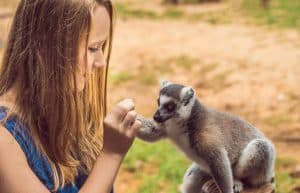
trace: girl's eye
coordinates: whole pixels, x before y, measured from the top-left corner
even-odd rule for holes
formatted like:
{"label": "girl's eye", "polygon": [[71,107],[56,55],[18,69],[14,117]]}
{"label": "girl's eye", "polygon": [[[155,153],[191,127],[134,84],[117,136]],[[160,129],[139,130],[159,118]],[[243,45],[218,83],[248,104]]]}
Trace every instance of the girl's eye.
{"label": "girl's eye", "polygon": [[99,51],[101,49],[102,51],[104,43],[105,42],[100,42],[102,43],[97,44],[97,46],[93,47],[89,47],[88,50],[92,53]]}
{"label": "girl's eye", "polygon": [[100,49],[98,48],[93,48],[92,47],[88,48],[89,51],[93,53],[98,51]]}

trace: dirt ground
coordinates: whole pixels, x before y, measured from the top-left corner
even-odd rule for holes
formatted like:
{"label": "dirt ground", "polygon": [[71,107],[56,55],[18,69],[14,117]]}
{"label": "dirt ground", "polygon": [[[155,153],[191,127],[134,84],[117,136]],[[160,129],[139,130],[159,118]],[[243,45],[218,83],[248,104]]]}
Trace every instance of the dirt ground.
{"label": "dirt ground", "polygon": [[[204,23],[191,23],[183,21],[162,21],[158,22],[149,20],[129,20],[125,21],[118,21],[115,36],[111,67],[111,72],[138,71],[143,65],[151,65],[151,61],[162,61],[166,58],[174,58],[181,56],[193,58],[192,67],[188,70],[177,69],[170,65],[171,75],[162,73],[162,77],[158,76],[157,79],[164,78],[196,87],[198,95],[203,102],[209,106],[241,115],[262,128],[269,137],[283,139],[283,135],[288,138],[292,134],[300,138],[300,110],[299,106],[300,92],[299,79],[300,67],[300,34],[295,31],[267,31],[258,28],[233,24],[229,25],[211,25]],[[129,81],[121,86],[112,87],[111,97],[112,103],[124,97],[131,97],[135,99],[139,110],[147,114],[151,114],[156,106],[155,101],[159,84],[146,87],[134,81]],[[213,63],[217,66],[201,75],[201,68],[205,67],[209,68]],[[219,74],[224,75],[220,79],[216,78]],[[274,123],[270,119],[274,119]]]}
{"label": "dirt ground", "polygon": [[[300,37],[299,31],[289,30],[270,30],[238,23],[212,25],[207,23],[201,22],[178,20],[120,19],[116,22],[116,27],[111,64],[111,74],[118,74],[125,72],[132,74],[135,78],[122,81],[118,84],[110,82],[109,103],[111,105],[124,98],[131,98],[135,100],[138,112],[150,117],[155,110],[158,87],[158,82],[161,78],[184,84],[193,86],[202,102],[210,107],[230,112],[241,116],[260,128],[274,141],[279,156],[290,157],[300,162]],[[10,20],[1,18],[0,23],[0,59],[3,52]],[[139,77],[150,76],[150,81],[143,82]],[[122,192],[122,188],[127,189],[123,182],[117,189]],[[186,60],[182,65],[178,65],[182,59]],[[127,179],[124,174],[119,179]]]}
{"label": "dirt ground", "polygon": [[[111,66],[111,72],[120,72],[127,71],[143,75],[150,72],[155,67],[151,63],[159,63],[164,64],[166,58],[177,58],[181,56],[192,59],[192,66],[187,70],[171,64],[165,67],[173,73],[162,73],[155,76],[155,80],[166,79],[192,86],[196,89],[199,97],[203,103],[211,107],[230,112],[241,116],[260,128],[274,141],[278,156],[291,158],[300,163],[300,76],[300,35],[297,31],[285,30],[271,31],[256,27],[238,24],[214,25],[200,22],[174,21],[128,20],[124,21],[120,20],[117,24]],[[141,85],[139,81],[131,80],[116,86],[111,86],[110,98],[112,104],[125,97],[129,97],[135,99],[138,111],[147,115],[151,116],[155,110],[157,93],[159,88],[158,83],[151,85]],[[121,192],[136,183],[130,180],[130,175],[121,172],[117,187]]]}

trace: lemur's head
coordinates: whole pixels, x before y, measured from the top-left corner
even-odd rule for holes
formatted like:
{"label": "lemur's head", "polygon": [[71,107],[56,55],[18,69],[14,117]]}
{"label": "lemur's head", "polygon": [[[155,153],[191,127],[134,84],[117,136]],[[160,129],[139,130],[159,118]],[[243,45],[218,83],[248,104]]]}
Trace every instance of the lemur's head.
{"label": "lemur's head", "polygon": [[184,120],[188,118],[189,117],[194,103],[196,98],[195,96],[195,92],[192,88],[192,87],[175,84],[168,81],[162,81],[161,83],[161,87],[158,100],[158,109],[153,117],[156,122],[161,123],[162,123],[170,119],[177,118]]}

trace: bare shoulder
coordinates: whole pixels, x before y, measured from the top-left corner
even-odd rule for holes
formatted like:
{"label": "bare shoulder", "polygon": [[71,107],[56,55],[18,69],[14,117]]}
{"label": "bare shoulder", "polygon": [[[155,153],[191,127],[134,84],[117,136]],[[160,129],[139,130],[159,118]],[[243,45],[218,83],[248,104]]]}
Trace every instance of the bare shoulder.
{"label": "bare shoulder", "polygon": [[0,185],[0,192],[13,193],[17,192],[20,193],[25,193],[29,192],[36,193],[49,193],[45,186],[41,183],[37,177],[33,172],[27,162],[26,157],[18,143],[8,130],[4,126],[0,125]]}
{"label": "bare shoulder", "polygon": [[[0,161],[1,163],[1,158],[7,154],[11,155],[9,157],[16,156],[19,158],[17,159],[22,159],[26,160],[26,157],[21,148],[11,133],[2,125],[0,125]],[[0,166],[1,168],[1,164]]]}

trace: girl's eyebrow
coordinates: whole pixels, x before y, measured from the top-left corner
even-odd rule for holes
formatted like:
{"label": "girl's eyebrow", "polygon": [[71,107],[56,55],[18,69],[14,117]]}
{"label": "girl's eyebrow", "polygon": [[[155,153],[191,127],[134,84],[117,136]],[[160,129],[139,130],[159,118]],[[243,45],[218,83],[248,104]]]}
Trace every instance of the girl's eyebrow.
{"label": "girl's eyebrow", "polygon": [[89,44],[93,46],[94,44],[94,46],[97,45],[104,43],[106,40],[105,38],[104,40],[96,41],[92,43]]}

